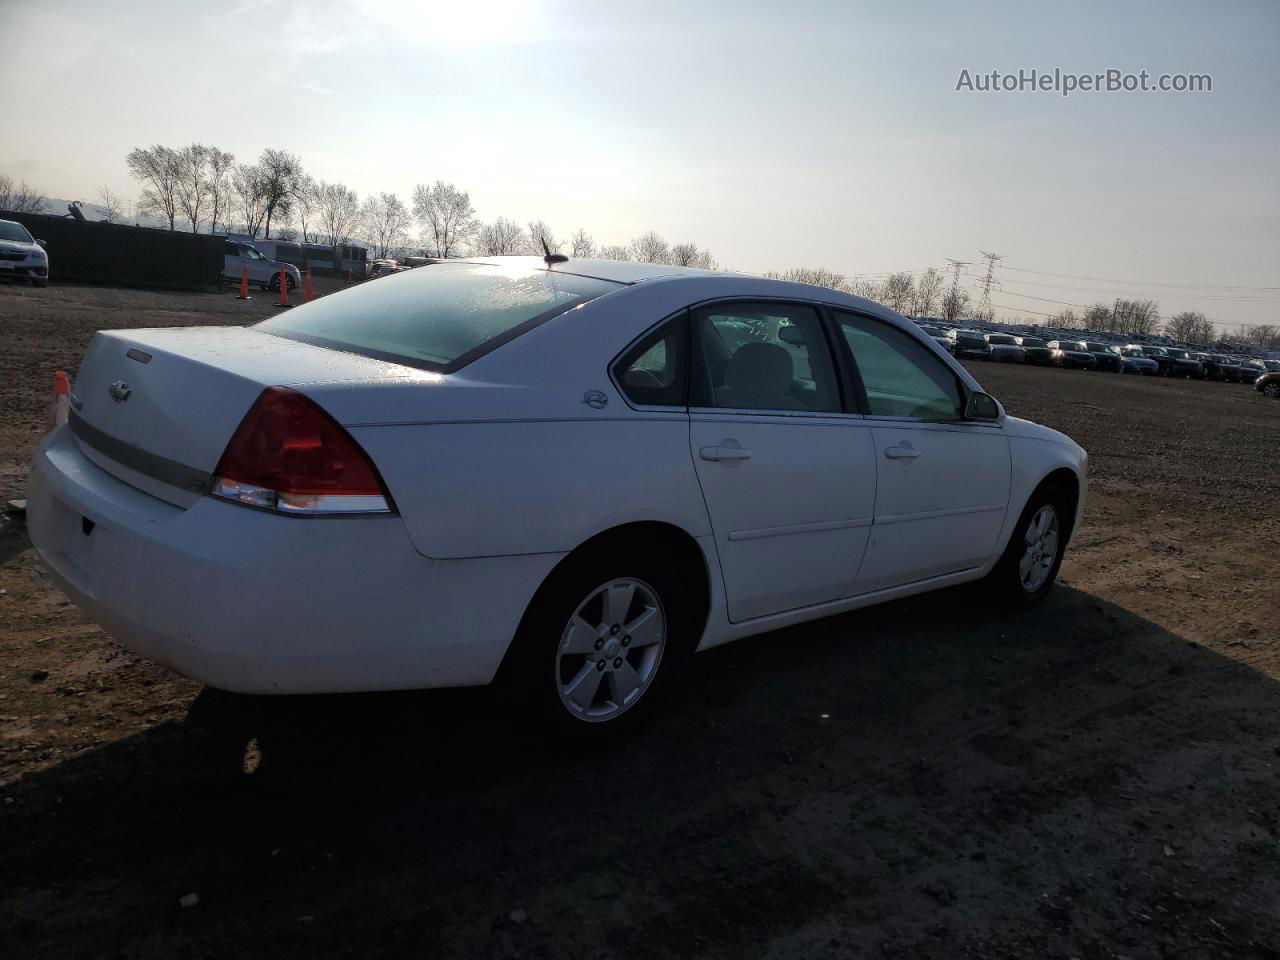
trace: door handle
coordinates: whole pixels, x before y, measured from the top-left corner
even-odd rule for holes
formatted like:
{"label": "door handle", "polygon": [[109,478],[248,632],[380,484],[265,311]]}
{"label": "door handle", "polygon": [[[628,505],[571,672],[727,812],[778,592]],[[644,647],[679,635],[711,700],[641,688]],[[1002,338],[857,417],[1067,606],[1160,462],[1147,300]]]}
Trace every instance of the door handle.
{"label": "door handle", "polygon": [[893,459],[912,459],[920,457],[920,451],[909,444],[904,444],[887,448],[883,451],[886,458]]}
{"label": "door handle", "polygon": [[751,451],[739,447],[717,446],[704,446],[699,451],[700,458],[711,461],[748,460],[752,455]]}

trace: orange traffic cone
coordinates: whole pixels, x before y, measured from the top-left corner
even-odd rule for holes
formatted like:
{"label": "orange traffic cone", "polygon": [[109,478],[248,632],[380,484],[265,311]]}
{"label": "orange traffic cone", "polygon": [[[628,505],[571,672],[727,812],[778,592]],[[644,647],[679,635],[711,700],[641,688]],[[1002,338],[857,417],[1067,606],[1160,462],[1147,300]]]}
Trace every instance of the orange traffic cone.
{"label": "orange traffic cone", "polygon": [[286,274],[283,270],[280,270],[278,275],[279,291],[279,299],[276,306],[282,308],[287,308],[291,306],[288,299],[288,290]]}
{"label": "orange traffic cone", "polygon": [[312,277],[311,268],[309,267],[305,268],[304,282],[304,302],[312,302],[313,296]]}
{"label": "orange traffic cone", "polygon": [[48,412],[47,425],[49,430],[66,423],[68,419],[70,406],[70,383],[67,373],[63,371],[56,371],[54,375],[53,390]]}
{"label": "orange traffic cone", "polygon": [[243,265],[240,282],[240,292],[237,298],[243,300],[247,300],[251,299],[248,293],[249,281],[249,273],[247,265]]}

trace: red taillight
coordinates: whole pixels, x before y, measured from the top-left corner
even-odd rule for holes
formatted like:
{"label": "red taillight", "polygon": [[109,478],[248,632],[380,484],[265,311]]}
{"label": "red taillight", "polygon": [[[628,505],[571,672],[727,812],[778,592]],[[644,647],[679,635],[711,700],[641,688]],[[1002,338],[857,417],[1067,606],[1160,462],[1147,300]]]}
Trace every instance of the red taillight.
{"label": "red taillight", "polygon": [[332,417],[304,395],[279,386],[265,389],[235,431],[216,468],[212,493],[225,499],[293,514],[390,513],[390,502],[376,468],[355,441]]}

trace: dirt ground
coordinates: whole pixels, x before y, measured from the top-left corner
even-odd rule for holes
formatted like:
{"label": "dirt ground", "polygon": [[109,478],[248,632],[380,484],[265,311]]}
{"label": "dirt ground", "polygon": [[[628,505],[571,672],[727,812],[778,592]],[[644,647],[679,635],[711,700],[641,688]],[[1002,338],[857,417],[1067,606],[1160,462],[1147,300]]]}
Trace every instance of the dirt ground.
{"label": "dirt ground", "polygon": [[[1017,958],[1280,957],[1280,474],[1280,406],[1241,386],[976,364],[975,374],[1010,410],[1068,432],[1090,451],[1092,477],[1087,519],[1069,550],[1060,585],[1040,608],[1014,616],[989,607],[977,589],[949,590],[743,641],[695,658],[684,690],[654,722],[624,744],[576,753],[514,728],[485,690],[264,701],[211,692],[132,657],[70,606],[40,572],[19,520],[0,525],[0,955],[16,957],[418,957],[645,958],[954,957]],[[55,367],[72,370],[95,328],[247,320],[269,312],[266,295],[246,305],[224,296],[0,287],[0,497],[18,496]]]}

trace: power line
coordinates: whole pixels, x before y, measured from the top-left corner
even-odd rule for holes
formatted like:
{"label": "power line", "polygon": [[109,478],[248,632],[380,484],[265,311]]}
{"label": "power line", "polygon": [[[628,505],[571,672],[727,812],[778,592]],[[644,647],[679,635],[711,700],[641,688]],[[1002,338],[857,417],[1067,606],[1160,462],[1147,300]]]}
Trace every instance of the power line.
{"label": "power line", "polygon": [[1279,286],[1217,284],[1201,282],[1187,283],[1108,278],[1052,272],[1009,266],[1005,266],[1006,270],[1073,279],[1082,279],[1102,282],[1130,284],[1136,286],[1148,287],[1152,286],[1190,288],[1206,288],[1275,291],[1280,291]]}

